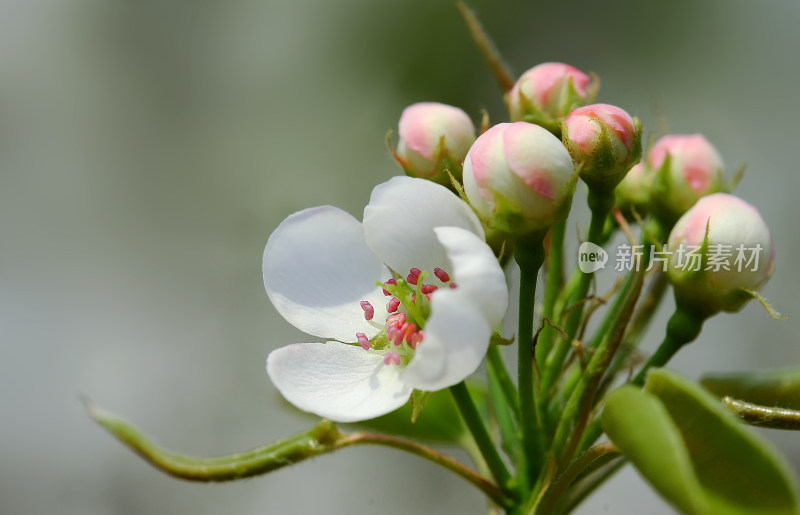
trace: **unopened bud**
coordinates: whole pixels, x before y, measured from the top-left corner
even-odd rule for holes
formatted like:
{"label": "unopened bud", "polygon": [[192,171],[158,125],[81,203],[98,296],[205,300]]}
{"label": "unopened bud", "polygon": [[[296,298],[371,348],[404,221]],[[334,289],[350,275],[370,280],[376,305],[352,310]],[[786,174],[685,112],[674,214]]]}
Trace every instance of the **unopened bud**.
{"label": "unopened bud", "polygon": [[674,287],[677,302],[707,316],[720,311],[736,312],[752,297],[745,290],[756,291],[769,279],[774,267],[774,253],[770,231],[756,208],[735,196],[724,193],[717,193],[702,198],[678,220],[670,234],[667,247],[669,254],[668,276]]}
{"label": "unopened bud", "polygon": [[634,163],[638,162],[641,157],[641,124],[637,118],[633,118],[621,108],[606,104],[594,104],[574,109],[566,119],[562,127],[562,137],[584,182],[592,189],[610,191],[620,182]]}
{"label": "unopened bud", "polygon": [[399,121],[399,140],[394,156],[408,176],[426,179],[449,186],[451,182],[447,170],[457,178],[461,178],[463,160],[476,137],[475,126],[467,114],[461,109],[440,103],[426,102],[411,105],[404,110]]}
{"label": "unopened bud", "polygon": [[553,224],[566,218],[569,211],[577,178],[572,161],[566,149],[558,139],[542,127],[524,122],[498,124],[480,136],[468,153],[464,163],[464,189],[471,203],[488,227],[512,235],[524,235],[543,231]]}
{"label": "unopened bud", "polygon": [[561,129],[561,124],[570,112],[577,107],[593,101],[597,86],[597,81],[590,79],[589,75],[568,64],[551,62],[537,65],[524,73],[509,92],[506,99],[511,121],[525,121],[542,126],[557,135]]}
{"label": "unopened bud", "polygon": [[724,165],[718,152],[702,134],[692,135],[667,135],[658,140],[648,153],[646,164],[654,173],[654,181],[651,196],[655,215],[668,225],[673,223],[702,197],[721,191],[723,184],[723,171]]}

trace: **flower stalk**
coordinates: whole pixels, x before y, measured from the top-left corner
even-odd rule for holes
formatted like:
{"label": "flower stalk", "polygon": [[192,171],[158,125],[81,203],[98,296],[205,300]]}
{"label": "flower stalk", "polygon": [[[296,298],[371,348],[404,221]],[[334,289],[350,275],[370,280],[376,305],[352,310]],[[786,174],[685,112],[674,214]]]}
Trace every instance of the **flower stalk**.
{"label": "flower stalk", "polygon": [[224,482],[262,475],[313,457],[356,445],[379,445],[404,451],[428,460],[447,469],[461,477],[483,492],[494,502],[504,508],[510,507],[513,501],[499,486],[458,461],[431,448],[408,440],[387,435],[363,432],[341,433],[333,422],[324,419],[311,429],[284,439],[240,453],[210,458],[199,457],[177,454],[159,447],[128,422],[98,407],[89,401],[83,401],[91,418],[145,460],[159,470],[176,478],[198,482]]}

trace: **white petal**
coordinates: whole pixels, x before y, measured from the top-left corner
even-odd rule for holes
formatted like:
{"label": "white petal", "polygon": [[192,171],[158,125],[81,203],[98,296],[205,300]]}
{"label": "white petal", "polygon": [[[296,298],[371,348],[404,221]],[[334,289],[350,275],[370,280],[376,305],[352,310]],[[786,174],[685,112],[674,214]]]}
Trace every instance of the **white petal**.
{"label": "white petal", "polygon": [[412,388],[399,380],[399,368],[395,365],[385,365],[381,354],[364,350],[357,346],[334,342],[326,343],[300,343],[287,346],[271,352],[267,359],[267,372],[272,381],[287,401],[300,409],[337,422],[351,422],[370,419],[393,411],[408,402]]}
{"label": "white petal", "polygon": [[468,205],[446,188],[423,179],[399,176],[379,185],[373,189],[369,204],[365,208],[363,222],[367,243],[384,263],[403,276],[413,267],[432,273],[435,267],[446,268],[447,262],[444,251],[433,233],[433,227],[446,226],[461,227],[483,238],[484,234],[479,221]]}
{"label": "white petal", "polygon": [[365,299],[375,307],[375,320],[382,321],[386,315],[386,300],[376,282],[387,278],[391,275],[366,244],[361,224],[346,212],[332,206],[322,206],[297,212],[284,220],[270,236],[263,255],[263,275],[267,294],[278,312],[297,328],[312,335],[348,342],[356,342],[355,333],[362,332],[371,338],[379,331],[366,322],[360,302]]}
{"label": "white petal", "polygon": [[520,269],[513,256],[506,264],[504,268],[509,292],[509,303],[503,321],[501,333],[504,338],[516,340],[516,335],[518,330],[519,316],[520,275]]}
{"label": "white petal", "polygon": [[456,227],[438,227],[433,230],[445,250],[452,268],[452,278],[461,292],[469,297],[471,301],[479,306],[481,313],[492,329],[501,323],[508,307],[509,296],[508,288],[503,270],[491,249],[481,238],[466,230]]}
{"label": "white petal", "polygon": [[428,391],[435,391],[457,384],[476,370],[480,364],[487,350],[492,330],[479,308],[464,291],[454,290],[439,291],[433,296],[431,304],[432,312],[425,326],[425,338],[419,345],[412,360],[400,375],[401,380],[413,388]]}

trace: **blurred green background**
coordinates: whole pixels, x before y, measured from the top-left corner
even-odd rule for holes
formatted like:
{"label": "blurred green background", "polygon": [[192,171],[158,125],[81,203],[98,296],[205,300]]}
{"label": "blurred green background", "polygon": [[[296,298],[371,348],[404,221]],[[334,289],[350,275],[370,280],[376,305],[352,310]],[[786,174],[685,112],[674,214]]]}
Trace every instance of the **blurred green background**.
{"label": "blurred green background", "polygon": [[[261,254],[269,233],[291,212],[321,203],[339,206],[359,217],[373,186],[398,172],[382,141],[408,103],[432,99],[461,106],[477,120],[480,107],[505,120],[499,92],[450,1],[285,0],[206,2],[182,0],[5,0],[0,3],[0,514],[281,513],[484,513],[484,499],[467,484],[432,465],[388,449],[354,448],[261,478],[227,485],[196,485],[173,480],[150,468],[88,420],[77,398],[82,393],[137,423],[161,443],[185,453],[220,454],[254,446],[308,427],[309,420],[284,408],[263,370],[270,349],[307,338],[283,321],[267,301],[261,278]],[[704,132],[725,157],[729,173],[742,161],[750,165],[738,193],[759,207],[773,231],[777,256],[777,274],[763,292],[790,320],[774,323],[757,305],[709,321],[700,340],[678,355],[674,368],[695,379],[702,371],[799,365],[800,276],[792,263],[800,253],[798,159],[800,4],[796,0],[631,2],[499,2],[471,1],[517,74],[540,62],[557,59],[597,73],[603,78],[599,100],[619,104],[654,129],[659,111],[665,114],[672,132]],[[580,513],[672,513],[628,468],[581,508]],[[797,435],[768,432],[798,469],[800,450]],[[653,349],[663,327],[656,323],[644,347]]]}

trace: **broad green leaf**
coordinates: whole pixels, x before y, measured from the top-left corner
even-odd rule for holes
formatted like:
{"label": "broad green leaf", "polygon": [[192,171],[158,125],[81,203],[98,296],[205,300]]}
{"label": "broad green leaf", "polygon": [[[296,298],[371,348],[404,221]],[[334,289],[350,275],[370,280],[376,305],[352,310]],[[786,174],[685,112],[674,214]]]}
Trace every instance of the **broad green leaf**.
{"label": "broad green leaf", "polygon": [[662,403],[656,397],[633,386],[624,386],[609,394],[602,416],[602,426],[612,441],[633,464],[646,480],[667,500],[684,513],[693,514],[711,514],[706,497],[694,472],[690,457],[679,430]]}
{"label": "broad green leaf", "polygon": [[709,374],[700,381],[703,386],[719,397],[728,396],[748,402],[770,407],[777,407],[800,410],[800,369],[789,369],[755,372],[742,372],[722,374]]}
{"label": "broad green leaf", "polygon": [[776,450],[722,407],[718,400],[699,386],[670,371],[658,368],[649,374],[645,387],[646,392],[658,398],[679,430],[686,449],[690,455],[695,475],[712,508],[710,513],[739,514],[798,514],[798,506],[794,475]]}

